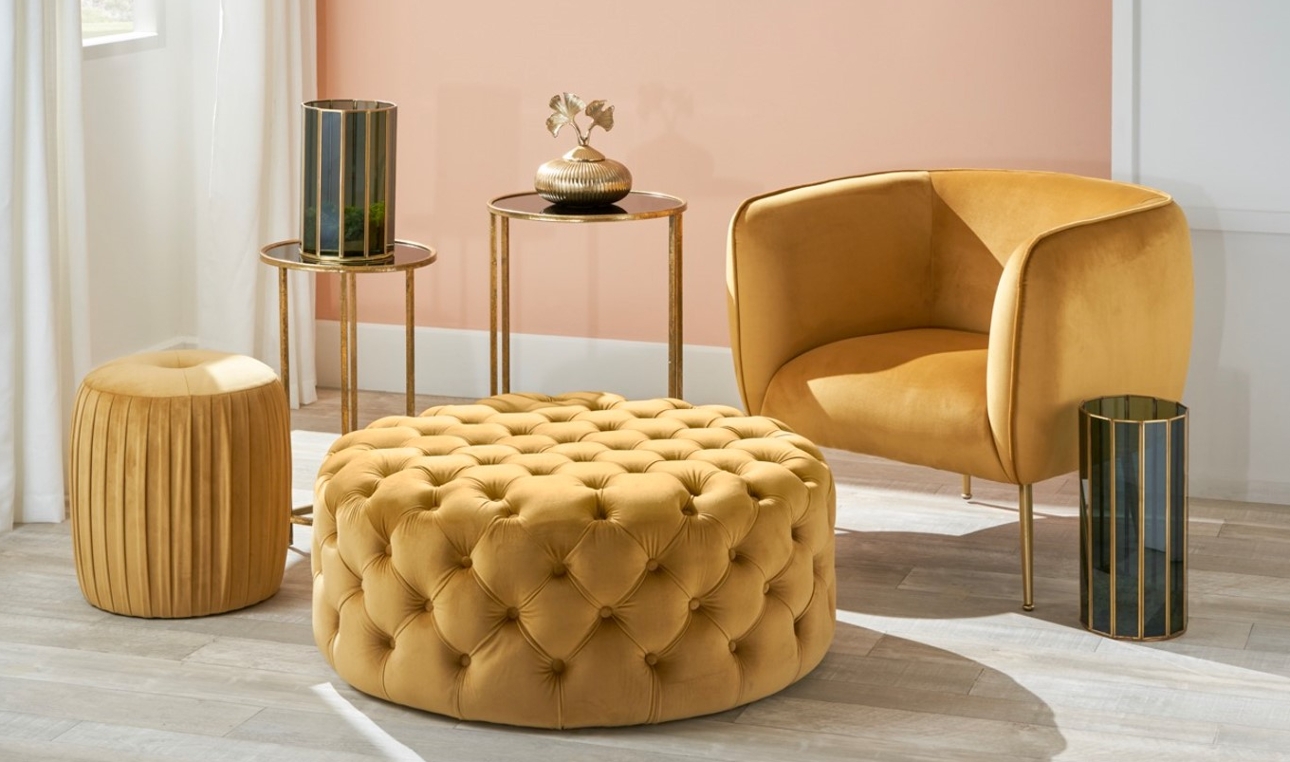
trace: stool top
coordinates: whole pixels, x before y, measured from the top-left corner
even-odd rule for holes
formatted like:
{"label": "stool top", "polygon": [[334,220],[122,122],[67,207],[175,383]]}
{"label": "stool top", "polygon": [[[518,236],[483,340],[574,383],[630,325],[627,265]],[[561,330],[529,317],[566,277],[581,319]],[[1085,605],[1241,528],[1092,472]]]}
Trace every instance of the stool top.
{"label": "stool top", "polygon": [[87,373],[82,383],[85,387],[104,393],[153,398],[166,397],[208,396],[257,388],[277,380],[277,375],[270,367],[252,357],[215,351],[194,350],[172,350],[135,354],[111,361]]}

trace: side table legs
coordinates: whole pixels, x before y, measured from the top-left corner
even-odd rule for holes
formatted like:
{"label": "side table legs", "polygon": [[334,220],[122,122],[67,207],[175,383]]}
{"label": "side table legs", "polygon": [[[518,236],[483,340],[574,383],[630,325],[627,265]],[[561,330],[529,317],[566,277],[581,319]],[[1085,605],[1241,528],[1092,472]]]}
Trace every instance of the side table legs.
{"label": "side table legs", "polygon": [[358,370],[357,309],[356,286],[357,277],[353,272],[341,274],[342,285],[348,294],[348,301],[349,311],[342,325],[342,331],[347,322],[347,330],[349,350],[348,381],[349,395],[348,399],[349,413],[349,427],[344,429],[343,433],[348,433],[358,427]]}
{"label": "side table legs", "polygon": [[498,366],[498,348],[497,344],[498,330],[498,285],[497,281],[498,271],[498,245],[499,225],[505,222],[505,218],[500,218],[494,214],[490,214],[490,226],[489,230],[490,244],[489,275],[489,298],[490,342],[489,352],[490,366],[490,395],[496,395],[499,371]]}
{"label": "side table legs", "polygon": [[288,408],[290,410],[291,394],[289,356],[288,287],[288,269],[278,267],[279,328],[280,338],[280,375],[288,403]]}
{"label": "side table legs", "polygon": [[[497,395],[500,380],[502,393],[508,393],[510,389],[509,233],[509,218],[492,214],[490,221],[490,395]],[[499,334],[499,306],[500,310],[500,339]],[[500,355],[500,375],[499,370],[499,351]]]}
{"label": "side table legs", "polygon": [[349,321],[350,299],[349,285],[346,277],[343,273],[338,276],[339,294],[339,333],[341,413],[341,431],[342,435],[350,432],[353,427],[350,411],[350,366]]}
{"label": "side table legs", "polygon": [[[289,319],[288,272],[287,268],[278,268],[279,325],[280,351],[280,376],[286,396],[289,413],[291,398],[289,351]],[[292,506],[290,510],[288,532],[288,547],[293,542],[292,524],[312,526],[312,503],[301,506]]]}
{"label": "side table legs", "polygon": [[[359,427],[358,402],[358,303],[356,290],[357,276],[370,273],[405,272],[405,345],[406,415],[415,416],[415,270],[437,261],[437,252],[432,248],[410,241],[396,241],[391,256],[379,259],[344,260],[333,257],[314,257],[303,252],[300,240],[286,240],[264,246],[260,252],[260,261],[278,269],[280,377],[290,401],[292,388],[291,375],[289,270],[336,274],[339,291],[340,432],[344,436]],[[311,505],[292,509],[292,523],[310,524]],[[314,315],[300,315],[299,320],[314,320]]]}
{"label": "side table legs", "polygon": [[[489,305],[490,327],[490,394],[509,393],[511,377],[510,367],[511,347],[509,241],[509,217],[493,212],[490,216]],[[668,271],[668,395],[674,398],[682,398],[683,361],[682,278],[683,274],[682,231],[682,218],[680,214],[669,215]]]}
{"label": "side table legs", "polygon": [[682,367],[683,337],[682,314],[682,217],[678,214],[669,217],[669,244],[668,248],[669,260],[669,377],[668,381],[669,397],[682,398]]}
{"label": "side table legs", "polygon": [[[356,273],[338,273],[339,287],[339,315],[341,418],[341,434],[348,433],[358,427],[358,362]],[[405,357],[406,413],[409,417],[415,415],[415,270],[407,269],[405,276]],[[288,269],[279,267],[278,289],[281,378],[290,400],[290,375]]]}
{"label": "side table legs", "polygon": [[414,328],[414,270],[408,269],[406,273],[405,290],[405,362],[406,384],[406,415],[410,417],[415,415],[415,351]]}

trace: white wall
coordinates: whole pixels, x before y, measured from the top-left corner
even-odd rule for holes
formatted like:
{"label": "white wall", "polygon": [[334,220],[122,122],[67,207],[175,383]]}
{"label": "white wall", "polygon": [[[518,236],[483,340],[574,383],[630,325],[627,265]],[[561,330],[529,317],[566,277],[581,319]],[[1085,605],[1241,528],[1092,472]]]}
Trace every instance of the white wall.
{"label": "white wall", "polygon": [[195,328],[193,239],[195,168],[192,87],[193,32],[188,0],[164,0],[157,38],[87,49],[83,67],[87,209],[90,274],[91,362],[96,365],[119,356],[188,341]]}
{"label": "white wall", "polygon": [[1158,187],[1174,194],[1187,213],[1192,226],[1196,284],[1196,330],[1185,402],[1190,406],[1190,482],[1193,495],[1290,504],[1290,297],[1290,86],[1290,3],[1279,0],[1115,0],[1113,171],[1116,178]]}

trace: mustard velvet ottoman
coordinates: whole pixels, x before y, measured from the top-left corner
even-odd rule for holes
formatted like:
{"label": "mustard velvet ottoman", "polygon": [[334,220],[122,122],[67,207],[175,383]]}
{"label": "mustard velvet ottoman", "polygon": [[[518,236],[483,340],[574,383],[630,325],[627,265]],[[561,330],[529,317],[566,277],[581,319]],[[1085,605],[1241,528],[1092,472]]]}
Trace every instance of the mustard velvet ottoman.
{"label": "mustard velvet ottoman", "polygon": [[69,490],[75,565],[81,590],[89,603],[110,612],[142,617],[187,617],[218,613],[249,606],[272,596],[281,585],[288,542],[291,468],[289,413],[284,391],[274,371],[253,357],[193,350],[139,354],[112,361],[88,373],[80,385],[73,415]]}
{"label": "mustard velvet ottoman", "polygon": [[463,719],[550,728],[651,723],[718,712],[767,696],[800,679],[822,660],[834,635],[834,481],[817,447],[775,421],[722,406],[693,406],[675,399],[628,401],[616,395],[584,393],[558,396],[507,394],[471,404],[430,408],[419,417],[388,417],[336,441],[316,480],[312,567],[314,575],[313,628],[317,645],[341,677],[359,690],[390,701]]}

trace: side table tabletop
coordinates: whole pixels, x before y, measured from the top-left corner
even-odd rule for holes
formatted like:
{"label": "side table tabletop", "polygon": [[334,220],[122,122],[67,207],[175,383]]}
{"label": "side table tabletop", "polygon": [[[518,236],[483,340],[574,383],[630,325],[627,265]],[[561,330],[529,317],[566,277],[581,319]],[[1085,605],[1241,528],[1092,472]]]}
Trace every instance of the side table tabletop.
{"label": "side table tabletop", "polygon": [[314,260],[303,257],[299,240],[288,240],[267,245],[261,249],[260,260],[279,269],[279,318],[281,377],[285,388],[290,389],[287,276],[288,269],[340,274],[340,347],[341,425],[342,435],[357,428],[357,320],[356,275],[401,271],[406,273],[405,308],[406,411],[408,416],[415,415],[414,275],[415,271],[436,261],[437,253],[433,248],[409,241],[396,241],[393,259],[380,262],[365,262],[347,263],[341,260]]}
{"label": "side table tabletop", "polygon": [[682,215],[688,206],[683,199],[660,193],[633,191],[613,205],[590,208],[576,208],[553,205],[533,191],[500,196],[489,202],[490,226],[490,394],[498,394],[499,383],[503,394],[510,391],[510,354],[509,221],[513,219],[560,223],[605,223],[667,218],[669,222],[668,258],[669,290],[668,395],[680,399],[682,391]]}

